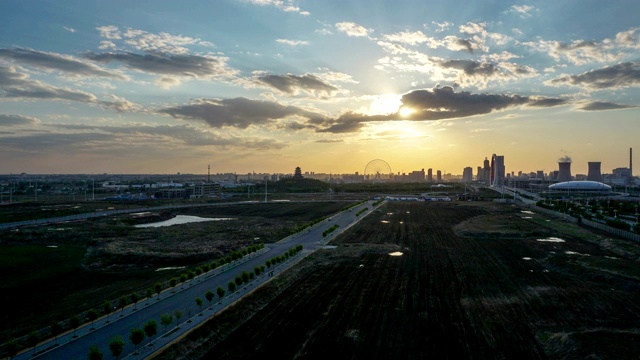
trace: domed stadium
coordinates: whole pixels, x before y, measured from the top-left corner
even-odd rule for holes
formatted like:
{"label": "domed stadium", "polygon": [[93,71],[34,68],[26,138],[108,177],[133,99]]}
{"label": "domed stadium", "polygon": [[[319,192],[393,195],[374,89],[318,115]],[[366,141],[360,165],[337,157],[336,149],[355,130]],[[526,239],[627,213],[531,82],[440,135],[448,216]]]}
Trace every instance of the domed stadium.
{"label": "domed stadium", "polygon": [[554,184],[548,187],[548,194],[566,194],[585,195],[602,196],[613,195],[612,191],[612,187],[603,183],[595,181],[568,181]]}

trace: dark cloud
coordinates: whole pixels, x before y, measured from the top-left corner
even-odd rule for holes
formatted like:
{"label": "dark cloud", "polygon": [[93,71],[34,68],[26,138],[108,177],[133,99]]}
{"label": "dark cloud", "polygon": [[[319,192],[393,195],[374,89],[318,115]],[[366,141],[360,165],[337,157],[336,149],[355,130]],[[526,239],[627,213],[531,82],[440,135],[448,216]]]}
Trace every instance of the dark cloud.
{"label": "dark cloud", "polygon": [[596,101],[592,101],[584,104],[577,109],[588,111],[594,111],[609,110],[624,109],[633,108],[637,108],[637,106],[625,105],[609,102]]}
{"label": "dark cloud", "polygon": [[564,85],[581,86],[593,89],[622,88],[636,86],[640,85],[640,62],[625,62],[613,66],[609,66],[599,69],[590,71],[577,75],[564,76],[549,81],[548,84],[553,85]]}
{"label": "dark cloud", "polygon": [[440,65],[445,68],[451,68],[463,71],[466,75],[477,76],[491,77],[499,73],[498,68],[494,65],[490,63],[486,62],[480,62],[469,60],[449,60],[440,62]]}
{"label": "dark cloud", "polygon": [[31,125],[35,125],[39,123],[38,119],[30,117],[18,115],[8,115],[0,114],[0,126],[10,126]]}
{"label": "dark cloud", "polygon": [[335,143],[344,142],[344,140],[340,139],[320,139],[322,140],[317,140],[314,142],[321,143]]}
{"label": "dark cloud", "polygon": [[453,88],[449,87],[443,87],[430,90],[417,90],[404,95],[401,99],[403,106],[416,110],[410,117],[411,120],[433,120],[466,117],[470,116],[486,114],[496,111],[512,107],[524,106],[547,107],[561,105],[566,103],[564,99],[533,97],[529,97],[517,95],[491,94],[472,94],[469,92],[455,92]]}
{"label": "dark cloud", "polygon": [[323,92],[329,95],[333,92],[339,89],[327,83],[315,76],[310,74],[306,74],[302,76],[298,76],[289,74],[287,75],[268,75],[258,76],[255,80],[288,94],[294,94],[301,90],[307,92]]}
{"label": "dark cloud", "polygon": [[421,121],[461,118],[489,113],[510,108],[526,106],[537,107],[549,107],[565,104],[566,100],[554,98],[531,97],[516,95],[488,94],[472,94],[468,92],[456,92],[450,87],[442,87],[429,90],[416,90],[401,96],[402,106],[415,110],[412,114],[404,117],[399,114],[369,116],[355,113],[347,113],[334,120],[325,121],[325,127],[318,130],[319,132],[342,133],[355,132],[359,130],[368,122],[404,120]]}
{"label": "dark cloud", "polygon": [[80,61],[72,57],[54,53],[47,52],[43,52],[25,48],[17,48],[7,49],[0,49],[0,58],[11,60],[21,65],[25,65],[47,70],[56,70],[65,72],[69,74],[76,75],[95,76],[113,78],[123,80],[127,78],[121,74],[101,68],[91,63]]}
{"label": "dark cloud", "polygon": [[240,128],[246,128],[252,125],[262,125],[272,123],[279,119],[294,116],[298,116],[313,121],[318,122],[321,115],[307,111],[298,107],[282,105],[274,102],[252,100],[240,97],[240,98],[218,100],[216,99],[204,99],[194,104],[184,105],[167,108],[159,110],[159,113],[173,116],[175,118],[191,120],[200,120],[205,122],[212,127],[217,128],[228,126]]}
{"label": "dark cloud", "polygon": [[87,53],[83,56],[93,61],[104,63],[119,62],[130,68],[144,72],[166,75],[174,75],[197,78],[216,77],[223,77],[235,75],[236,71],[226,66],[226,58],[222,57],[155,53],[139,54],[128,52],[107,52],[105,53]]}
{"label": "dark cloud", "polygon": [[94,95],[84,92],[60,88],[49,85],[36,80],[32,80],[25,74],[19,73],[12,67],[4,67],[0,66],[0,92],[4,97],[17,98],[27,98],[59,100],[64,100],[91,103],[95,102],[96,98]]}

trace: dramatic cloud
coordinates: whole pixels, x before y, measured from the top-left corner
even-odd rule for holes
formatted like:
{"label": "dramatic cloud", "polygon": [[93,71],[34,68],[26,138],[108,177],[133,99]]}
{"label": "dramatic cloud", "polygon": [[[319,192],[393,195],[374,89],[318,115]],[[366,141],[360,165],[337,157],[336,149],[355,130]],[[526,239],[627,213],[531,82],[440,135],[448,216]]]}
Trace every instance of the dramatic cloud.
{"label": "dramatic cloud", "polygon": [[521,66],[513,63],[505,62],[494,63],[488,62],[482,62],[470,60],[439,60],[433,59],[434,62],[444,69],[450,69],[457,72],[454,79],[448,78],[448,80],[454,80],[458,83],[465,86],[477,86],[482,88],[487,86],[490,81],[503,81],[534,77],[538,74],[536,70],[527,66]]}
{"label": "dramatic cloud", "polygon": [[300,117],[312,122],[322,122],[323,117],[319,115],[294,106],[287,106],[268,101],[259,101],[242,98],[220,100],[216,99],[204,99],[192,104],[172,107],[159,110],[158,113],[170,115],[175,118],[189,120],[198,120],[203,121],[213,128],[229,127],[246,128],[253,125],[266,125],[274,123],[276,120],[283,119],[290,117]]}
{"label": "dramatic cloud", "polygon": [[399,113],[384,115],[369,116],[351,112],[346,113],[334,120],[325,120],[324,127],[317,132],[341,133],[358,132],[366,123],[384,121],[396,121],[400,120],[425,121],[460,118],[486,114],[510,108],[525,107],[550,107],[566,104],[566,100],[557,98],[531,97],[515,95],[481,94],[472,94],[468,92],[456,92],[450,87],[442,87],[429,90],[416,90],[401,96],[402,107],[407,108],[413,111],[410,115],[403,116]]}
{"label": "dramatic cloud", "polygon": [[609,89],[617,89],[638,86],[640,85],[640,62],[626,62],[611,66],[606,67],[599,69],[590,71],[577,75],[566,75],[546,82],[547,85],[564,85],[579,86],[594,90]]}
{"label": "dramatic cloud", "polygon": [[0,96],[7,98],[14,98],[70,101],[97,105],[120,112],[136,110],[137,106],[129,101],[114,95],[109,96],[111,101],[99,101],[95,95],[86,92],[57,87],[35,80],[30,79],[28,75],[18,72],[12,67],[4,67],[0,66]]}
{"label": "dramatic cloud", "polygon": [[492,113],[491,112],[513,107],[528,106],[541,107],[556,106],[566,103],[561,99],[553,99],[512,95],[484,94],[472,94],[469,92],[455,92],[453,88],[449,87],[443,87],[430,90],[416,90],[402,96],[401,100],[404,107],[407,107],[415,111],[410,116],[410,120],[434,120],[456,118]]}
{"label": "dramatic cloud", "polygon": [[55,100],[65,100],[89,103],[93,103],[97,100],[94,95],[84,92],[61,88],[52,86],[39,81],[30,79],[28,75],[16,71],[14,67],[6,67],[0,66],[0,93],[3,97],[12,98],[46,99]]}
{"label": "dramatic cloud", "polygon": [[123,80],[127,78],[121,74],[101,68],[91,63],[81,61],[70,56],[47,52],[43,52],[25,48],[18,48],[6,49],[0,49],[0,59],[9,60],[19,64],[34,67],[43,70],[53,70],[62,71],[68,74],[74,75],[95,76],[113,78]]}
{"label": "dramatic cloud", "polygon": [[99,34],[108,41],[101,41],[100,49],[117,48],[116,42],[121,43],[121,46],[129,46],[145,52],[155,52],[177,54],[185,54],[189,52],[187,46],[194,45],[209,47],[214,46],[210,42],[199,39],[181,35],[175,35],[163,32],[156,34],[137,29],[127,28],[121,31],[117,26],[109,25],[95,28],[99,31]]}
{"label": "dramatic cloud", "polygon": [[613,110],[622,109],[637,108],[637,106],[624,105],[610,102],[597,101],[593,101],[581,105],[578,109],[586,111],[594,111]]}
{"label": "dramatic cloud", "polygon": [[10,126],[31,125],[35,125],[40,122],[38,119],[30,117],[18,115],[8,115],[0,114],[0,127],[5,126]]}
{"label": "dramatic cloud", "polygon": [[373,31],[355,23],[351,22],[341,22],[335,24],[336,28],[340,31],[346,34],[351,37],[366,37],[369,33]]}
{"label": "dramatic cloud", "polygon": [[256,80],[287,94],[295,94],[301,91],[309,93],[321,92],[330,95],[339,89],[323,81],[314,75],[308,74],[302,76],[288,75],[265,75],[257,77]]}
{"label": "dramatic cloud", "polygon": [[235,75],[237,71],[228,67],[226,63],[228,58],[224,57],[191,55],[180,55],[153,53],[154,54],[139,54],[128,52],[107,52],[105,53],[88,53],[84,56],[93,61],[105,63],[118,62],[122,63],[129,68],[144,72],[154,73],[164,75],[172,75],[197,78],[209,78],[230,77]]}

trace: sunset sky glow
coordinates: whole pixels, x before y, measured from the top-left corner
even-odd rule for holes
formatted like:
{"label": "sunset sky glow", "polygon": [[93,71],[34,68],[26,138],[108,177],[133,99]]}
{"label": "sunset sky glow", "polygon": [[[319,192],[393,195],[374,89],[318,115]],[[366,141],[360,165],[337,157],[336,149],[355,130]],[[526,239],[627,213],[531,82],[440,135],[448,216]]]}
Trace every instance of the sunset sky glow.
{"label": "sunset sky glow", "polygon": [[3,0],[0,7],[0,173],[205,173],[210,163],[212,172],[251,172],[292,173],[295,166],[318,173],[362,173],[368,161],[379,158],[388,162],[395,173],[429,168],[459,174],[466,165],[474,168],[493,153],[504,155],[507,171],[557,171],[557,159],[569,155],[573,160],[572,172],[586,174],[588,161],[601,161],[603,173],[628,165],[629,147],[640,148],[640,3],[636,0],[611,2],[583,0],[521,2],[493,1],[472,2],[339,0],[91,1],[84,0],[40,1]]}

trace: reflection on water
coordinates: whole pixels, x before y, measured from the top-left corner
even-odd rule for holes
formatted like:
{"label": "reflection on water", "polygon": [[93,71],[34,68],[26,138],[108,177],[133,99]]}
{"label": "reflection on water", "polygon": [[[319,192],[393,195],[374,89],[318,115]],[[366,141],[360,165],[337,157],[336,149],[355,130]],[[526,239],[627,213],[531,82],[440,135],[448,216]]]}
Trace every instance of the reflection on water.
{"label": "reflection on water", "polygon": [[533,259],[529,257],[523,257],[522,259],[528,261]]}
{"label": "reflection on water", "polygon": [[387,224],[390,223],[390,222],[386,220],[382,220],[381,223]]}
{"label": "reflection on water", "polygon": [[530,214],[533,215],[534,213],[534,212],[527,210],[522,210],[521,212],[526,214]]}
{"label": "reflection on water", "polygon": [[178,267],[167,267],[159,268],[155,271],[161,271],[172,270],[183,269],[186,267],[184,266],[180,266]]}
{"label": "reflection on water", "polygon": [[397,252],[399,251],[395,252],[389,253],[390,256],[401,256],[404,254],[401,252]]}
{"label": "reflection on water", "polygon": [[178,215],[171,219],[164,221],[156,222],[152,223],[135,225],[136,228],[144,228],[155,227],[170,226],[180,224],[184,224],[194,222],[214,221],[218,221],[237,220],[234,218],[204,218],[196,216],[182,215]]}
{"label": "reflection on water", "polygon": [[537,239],[537,241],[542,242],[548,242],[563,243],[566,241],[560,238],[554,237],[547,237],[549,238],[541,239]]}

